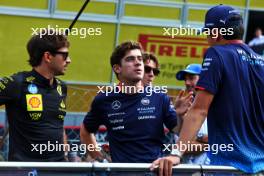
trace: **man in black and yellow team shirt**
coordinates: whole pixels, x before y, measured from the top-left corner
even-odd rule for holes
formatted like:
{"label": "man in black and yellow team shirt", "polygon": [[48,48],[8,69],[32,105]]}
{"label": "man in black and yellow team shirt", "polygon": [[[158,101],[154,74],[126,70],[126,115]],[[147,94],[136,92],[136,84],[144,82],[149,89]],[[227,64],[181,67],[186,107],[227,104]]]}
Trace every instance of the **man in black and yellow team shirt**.
{"label": "man in black and yellow team shirt", "polygon": [[[57,34],[53,31],[47,31],[45,35],[39,34],[32,37],[27,44],[27,50],[29,54],[29,64],[33,67],[32,71],[26,71],[17,73],[9,77],[5,77],[0,80],[0,105],[5,104],[9,125],[9,150],[8,161],[64,161],[64,151],[54,148],[55,145],[63,144],[63,122],[66,111],[65,101],[67,93],[67,89],[65,84],[54,76],[63,75],[64,74],[68,65],[71,61],[68,54],[69,43],[64,35]],[[55,144],[52,146],[48,144]]]}

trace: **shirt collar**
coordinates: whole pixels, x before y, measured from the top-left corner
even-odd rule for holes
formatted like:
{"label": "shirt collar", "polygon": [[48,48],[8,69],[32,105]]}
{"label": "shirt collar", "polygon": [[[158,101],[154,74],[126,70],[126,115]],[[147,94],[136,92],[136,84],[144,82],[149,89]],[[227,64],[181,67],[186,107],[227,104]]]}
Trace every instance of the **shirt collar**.
{"label": "shirt collar", "polygon": [[37,70],[32,69],[31,73],[33,77],[34,76],[36,79],[33,81],[35,82],[42,85],[49,87],[52,87],[56,86],[57,84],[57,82],[55,78],[54,77],[53,85],[51,86],[50,84],[50,80],[46,78],[36,71]]}

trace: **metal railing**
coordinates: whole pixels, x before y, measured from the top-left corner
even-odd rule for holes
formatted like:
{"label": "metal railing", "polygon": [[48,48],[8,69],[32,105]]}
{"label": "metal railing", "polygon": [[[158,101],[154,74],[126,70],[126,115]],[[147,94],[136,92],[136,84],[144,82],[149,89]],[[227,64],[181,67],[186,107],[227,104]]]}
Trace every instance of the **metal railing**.
{"label": "metal railing", "polygon": [[[14,175],[21,174],[21,173],[26,174],[29,176],[46,175],[77,175],[101,175],[129,175],[133,176],[138,175],[148,175],[148,176],[157,174],[157,170],[153,172],[150,172],[150,164],[144,163],[82,163],[74,162],[76,163],[60,162],[0,162],[0,175],[7,173]],[[242,175],[243,173],[236,169],[232,167],[226,166],[214,166],[192,165],[182,164],[173,167],[173,175],[208,175],[218,173],[216,174],[233,175]]]}

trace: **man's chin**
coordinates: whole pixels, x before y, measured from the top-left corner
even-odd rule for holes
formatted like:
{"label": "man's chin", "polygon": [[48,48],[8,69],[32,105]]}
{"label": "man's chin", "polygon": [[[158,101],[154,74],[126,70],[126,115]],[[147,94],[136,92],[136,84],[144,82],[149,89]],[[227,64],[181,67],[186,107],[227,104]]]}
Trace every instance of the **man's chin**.
{"label": "man's chin", "polygon": [[194,92],[195,90],[195,88],[187,88],[186,91],[189,92]]}
{"label": "man's chin", "polygon": [[60,76],[65,75],[65,72],[59,72],[54,75],[56,76]]}
{"label": "man's chin", "polygon": [[145,83],[144,81],[145,85],[147,85],[148,86],[152,84],[152,81],[145,81]]}
{"label": "man's chin", "polygon": [[138,76],[136,77],[134,77],[133,80],[134,82],[138,82],[144,79],[142,78],[144,77]]}

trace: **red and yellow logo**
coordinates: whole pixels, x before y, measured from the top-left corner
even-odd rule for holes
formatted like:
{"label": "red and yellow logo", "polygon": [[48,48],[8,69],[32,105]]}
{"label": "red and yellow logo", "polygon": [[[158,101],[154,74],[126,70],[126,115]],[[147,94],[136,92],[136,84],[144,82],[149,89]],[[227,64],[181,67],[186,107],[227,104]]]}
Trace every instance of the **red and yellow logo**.
{"label": "red and yellow logo", "polygon": [[28,94],[26,95],[27,105],[27,110],[30,111],[41,111],[43,110],[42,95],[40,94]]}
{"label": "red and yellow logo", "polygon": [[32,97],[31,99],[30,97],[29,103],[32,108],[39,108],[40,104],[40,100],[36,97]]}

